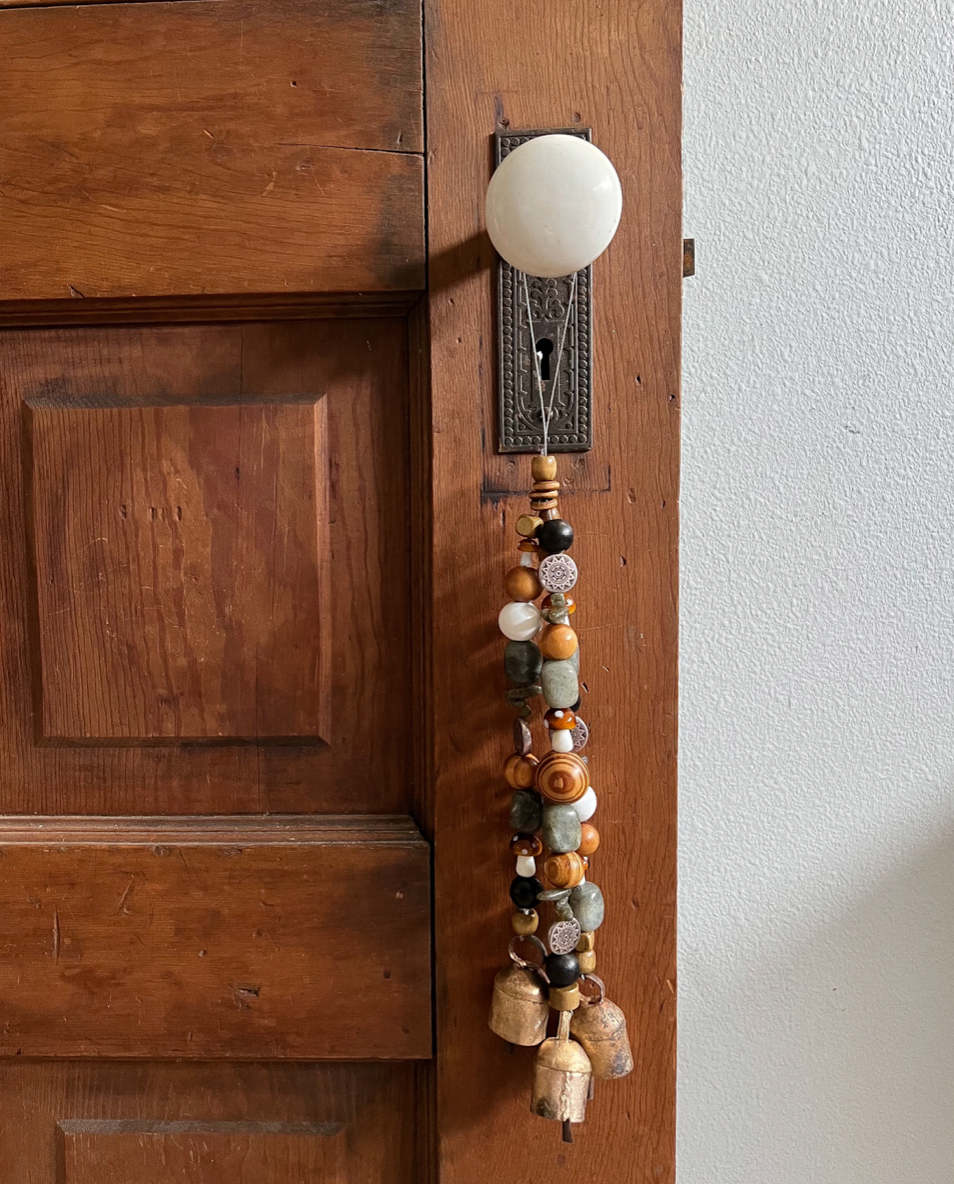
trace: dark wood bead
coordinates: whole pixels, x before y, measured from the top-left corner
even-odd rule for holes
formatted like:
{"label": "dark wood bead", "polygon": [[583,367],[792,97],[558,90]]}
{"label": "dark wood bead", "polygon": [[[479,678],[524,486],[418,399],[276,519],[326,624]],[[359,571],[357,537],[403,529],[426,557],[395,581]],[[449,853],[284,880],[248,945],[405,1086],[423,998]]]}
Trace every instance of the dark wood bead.
{"label": "dark wood bead", "polygon": [[574,539],[574,532],[572,526],[563,519],[557,518],[542,523],[537,529],[535,537],[543,550],[550,554],[566,551],[572,546]]}
{"label": "dark wood bead", "polygon": [[576,982],[580,975],[579,959],[575,954],[549,954],[545,961],[545,972],[551,985],[557,987],[568,987]]}
{"label": "dark wood bead", "polygon": [[535,877],[528,877],[516,876],[510,884],[510,897],[513,903],[520,909],[530,909],[535,903],[539,894],[543,889],[541,881]]}

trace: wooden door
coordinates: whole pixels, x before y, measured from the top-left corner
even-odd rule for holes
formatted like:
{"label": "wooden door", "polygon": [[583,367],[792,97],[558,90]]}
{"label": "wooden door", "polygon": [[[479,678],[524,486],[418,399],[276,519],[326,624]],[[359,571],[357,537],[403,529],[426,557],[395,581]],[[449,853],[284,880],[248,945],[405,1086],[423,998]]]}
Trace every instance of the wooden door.
{"label": "wooden door", "polygon": [[[183,0],[59,5],[0,0],[0,835],[0,1184],[90,1184],[101,1181],[381,1184],[673,1180],[675,591],[679,287],[679,14],[669,1],[552,4],[425,0],[380,0]],[[507,1051],[486,1028],[487,999],[508,938],[506,802],[498,775],[510,735],[494,625],[510,521],[528,481],[526,459],[495,455],[492,255],[480,218],[495,129],[587,124],[621,171],[627,206],[619,238],[596,271],[596,448],[568,465],[568,496],[588,577],[584,641],[603,822],[601,879],[610,903],[600,962],[634,1028],[638,1069],[629,1081],[601,1091],[575,1147],[527,1110],[530,1058]]]}

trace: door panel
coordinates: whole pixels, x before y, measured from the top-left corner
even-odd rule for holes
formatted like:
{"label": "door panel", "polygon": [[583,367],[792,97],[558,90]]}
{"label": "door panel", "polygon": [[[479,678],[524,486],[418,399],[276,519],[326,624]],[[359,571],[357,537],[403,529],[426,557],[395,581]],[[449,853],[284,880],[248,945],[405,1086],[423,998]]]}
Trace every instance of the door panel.
{"label": "door panel", "polygon": [[[409,818],[285,816],[269,820],[230,818],[191,820],[0,819],[0,951],[5,981],[17,983],[17,992],[4,999],[0,1056],[98,1057],[403,1058],[430,1056],[429,851]],[[343,983],[347,1007],[337,997]]]}
{"label": "door panel", "polygon": [[407,346],[403,319],[0,332],[0,530],[6,543],[0,566],[0,590],[8,615],[0,632],[0,742],[4,756],[0,809],[6,813],[192,814],[272,811],[406,813],[410,807],[412,729]]}
{"label": "door panel", "polygon": [[0,1180],[18,1184],[164,1184],[269,1184],[417,1184],[425,1178],[416,1149],[420,1131],[417,1069],[410,1063],[308,1064],[302,1063],[29,1061],[0,1059],[0,1090],[5,1112],[18,1120],[0,1123]]}
{"label": "door panel", "polygon": [[0,26],[0,91],[6,99],[0,151],[0,218],[4,225],[0,293],[3,300],[320,291],[415,289],[423,286],[423,193],[420,7],[416,0],[202,0],[191,3],[98,4],[5,11]]}

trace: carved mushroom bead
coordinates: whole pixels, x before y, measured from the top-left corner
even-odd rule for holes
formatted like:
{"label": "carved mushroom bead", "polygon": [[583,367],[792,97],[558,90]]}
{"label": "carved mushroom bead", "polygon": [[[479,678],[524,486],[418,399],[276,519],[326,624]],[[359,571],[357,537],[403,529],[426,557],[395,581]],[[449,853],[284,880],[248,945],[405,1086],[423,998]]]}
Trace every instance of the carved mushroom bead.
{"label": "carved mushroom bead", "polygon": [[576,718],[574,714],[570,709],[556,708],[552,708],[546,712],[545,717],[546,726],[551,730],[572,729],[576,727]]}
{"label": "carved mushroom bead", "polygon": [[534,786],[537,764],[537,758],[531,754],[512,753],[507,759],[504,768],[504,776],[508,784],[515,789],[528,789]]}
{"label": "carved mushroom bead", "polygon": [[574,753],[551,752],[536,766],[536,787],[547,800],[557,803],[573,803],[585,794],[589,784],[588,768],[582,759]]}
{"label": "carved mushroom bead", "polygon": [[516,856],[539,856],[543,850],[543,845],[540,838],[534,834],[520,833],[513,836],[510,842],[510,852]]}

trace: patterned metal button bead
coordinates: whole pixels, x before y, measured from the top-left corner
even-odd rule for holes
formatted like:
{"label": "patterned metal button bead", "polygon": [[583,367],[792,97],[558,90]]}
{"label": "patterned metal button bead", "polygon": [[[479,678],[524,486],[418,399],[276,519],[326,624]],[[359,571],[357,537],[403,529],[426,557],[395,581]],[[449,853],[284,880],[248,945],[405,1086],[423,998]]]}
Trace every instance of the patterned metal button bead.
{"label": "patterned metal button bead", "polygon": [[571,735],[573,742],[573,751],[579,751],[585,747],[589,738],[589,729],[585,722],[578,716],[575,716],[575,726],[571,730]]}
{"label": "patterned metal button bead", "polygon": [[578,577],[577,565],[571,557],[563,552],[549,555],[539,564],[538,575],[543,586],[549,593],[567,592],[576,585]]}
{"label": "patterned metal button bead", "polygon": [[563,954],[575,951],[582,933],[581,926],[575,918],[571,920],[560,920],[553,924],[548,931],[548,942],[551,952],[555,954]]}

